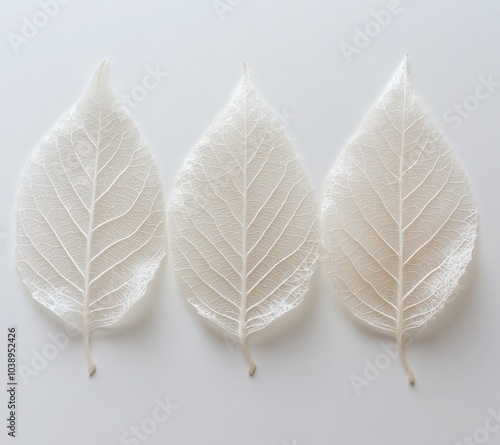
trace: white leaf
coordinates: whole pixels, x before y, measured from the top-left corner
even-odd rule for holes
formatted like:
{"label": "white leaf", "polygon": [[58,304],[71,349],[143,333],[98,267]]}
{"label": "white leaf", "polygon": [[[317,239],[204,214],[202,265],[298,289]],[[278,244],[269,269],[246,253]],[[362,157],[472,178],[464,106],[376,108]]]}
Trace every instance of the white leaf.
{"label": "white leaf", "polygon": [[328,178],[326,195],[322,210],[323,223],[324,265],[338,293],[355,315],[372,325],[395,333],[401,357],[412,383],[414,378],[403,351],[403,335],[407,330],[421,326],[444,305],[447,298],[451,295],[470,260],[477,229],[477,212],[470,183],[457,158],[439,130],[421,104],[408,80],[406,57],[391,82],[364,122],[361,128],[341,154]]}
{"label": "white leaf", "polygon": [[182,290],[201,315],[215,322],[241,341],[252,375],[256,367],[247,348],[247,335],[267,326],[270,322],[299,304],[308,288],[313,268],[318,256],[320,234],[313,191],[290,142],[277,119],[272,115],[259,96],[245,68],[245,74],[229,105],[216,121],[186,162],[181,172],[169,206],[169,219],[171,250],[174,265]]}
{"label": "white leaf", "polygon": [[82,329],[90,374],[94,373],[95,365],[89,348],[89,335],[92,330],[114,324],[145,293],[146,287],[164,255],[166,237],[163,193],[154,162],[134,123],[117,102],[107,81],[105,61],[99,68],[85,94],[74,109],[65,114],[45,139],[29,161],[21,184],[17,206],[17,263],[23,279],[35,299],[54,312],[69,324]]}

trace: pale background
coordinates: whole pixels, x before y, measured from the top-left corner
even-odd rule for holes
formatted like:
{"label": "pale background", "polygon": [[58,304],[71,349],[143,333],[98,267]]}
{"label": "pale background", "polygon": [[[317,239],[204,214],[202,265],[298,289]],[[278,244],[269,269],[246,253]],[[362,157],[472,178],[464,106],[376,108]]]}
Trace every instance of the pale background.
{"label": "pale background", "polygon": [[[152,415],[158,397],[180,406],[145,440],[148,444],[267,445],[303,445],[316,444],[455,445],[467,434],[483,442],[490,409],[500,410],[500,242],[499,233],[500,91],[495,91],[456,129],[443,117],[447,109],[473,95],[480,75],[500,81],[500,5],[498,0],[401,1],[402,10],[348,63],[338,45],[353,42],[357,27],[364,28],[373,18],[369,12],[387,8],[388,1],[222,1],[215,4],[234,5],[219,18],[212,1],[134,1],[70,0],[31,40],[14,51],[7,33],[20,33],[24,17],[30,20],[41,9],[37,0],[2,1],[0,17],[0,136],[2,155],[0,170],[0,416],[6,416],[6,327],[18,326],[18,364],[31,367],[37,353],[53,352],[48,335],[64,331],[64,324],[30,297],[13,264],[15,195],[24,164],[40,140],[81,95],[101,60],[108,59],[110,80],[118,97],[141,83],[150,66],[171,73],[135,108],[130,110],[159,165],[166,195],[170,195],[176,174],[186,156],[230,98],[246,62],[263,97],[275,109],[295,116],[284,119],[287,134],[291,137],[321,202],[326,177],[335,159],[391,77],[405,53],[410,53],[409,65],[414,87],[462,160],[474,184],[480,215],[479,238],[461,293],[412,343],[407,352],[418,382],[411,388],[397,357],[357,393],[351,382],[352,375],[362,376],[368,361],[386,365],[382,343],[392,339],[359,323],[338,300],[320,267],[314,276],[311,290],[302,305],[250,339],[250,346],[258,367],[253,379],[247,375],[247,365],[238,345],[232,345],[217,327],[199,317],[178,291],[169,260],[163,262],[146,295],[116,327],[94,333],[92,344],[98,372],[89,379],[81,338],[74,338],[19,390],[17,445],[120,445],[122,434]],[[1,420],[0,443],[11,443]],[[500,444],[500,432],[490,432],[489,443]]]}

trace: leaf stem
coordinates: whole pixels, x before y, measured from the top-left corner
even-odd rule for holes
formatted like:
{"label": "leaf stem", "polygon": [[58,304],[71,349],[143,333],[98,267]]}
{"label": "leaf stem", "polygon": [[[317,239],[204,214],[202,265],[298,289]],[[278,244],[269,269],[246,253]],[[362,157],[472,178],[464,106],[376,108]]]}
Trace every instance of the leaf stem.
{"label": "leaf stem", "polygon": [[242,347],[246,358],[249,365],[249,374],[251,377],[255,373],[256,367],[256,365],[251,356],[248,348],[248,344],[246,336],[242,338]]}
{"label": "leaf stem", "polygon": [[405,352],[402,336],[399,336],[397,340],[398,348],[399,355],[402,363],[407,373],[409,383],[413,385],[415,383],[415,379],[413,371],[406,357]]}
{"label": "leaf stem", "polygon": [[95,373],[96,369],[96,365],[94,361],[90,347],[90,332],[87,326],[84,325],[83,333],[84,347],[88,363],[88,366],[89,376],[91,376]]}

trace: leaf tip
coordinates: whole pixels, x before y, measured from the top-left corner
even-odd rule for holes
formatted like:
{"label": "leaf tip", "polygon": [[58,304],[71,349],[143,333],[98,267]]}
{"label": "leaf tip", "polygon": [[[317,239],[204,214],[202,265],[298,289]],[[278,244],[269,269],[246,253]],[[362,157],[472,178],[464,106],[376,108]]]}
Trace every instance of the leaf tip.
{"label": "leaf tip", "polygon": [[91,376],[95,373],[96,369],[96,364],[92,362],[89,366],[89,376]]}
{"label": "leaf tip", "polygon": [[405,55],[398,66],[395,72],[391,83],[393,87],[396,85],[408,85],[409,82],[408,69],[407,65],[409,53],[406,53]]}
{"label": "leaf tip", "polygon": [[246,63],[244,61],[243,66],[243,76],[240,83],[239,88],[241,88],[244,92],[248,92],[248,90],[253,89],[253,85],[252,78],[250,74],[250,72]]}
{"label": "leaf tip", "polygon": [[91,84],[94,88],[100,88],[106,85],[107,79],[107,75],[108,63],[106,59],[104,59],[99,65],[95,73],[92,81]]}
{"label": "leaf tip", "polygon": [[248,81],[249,80],[251,80],[250,72],[248,68],[246,63],[244,61],[243,66],[243,78]]}
{"label": "leaf tip", "polygon": [[404,73],[408,73],[407,72],[408,61],[409,53],[406,53],[401,63],[401,69],[402,69]]}

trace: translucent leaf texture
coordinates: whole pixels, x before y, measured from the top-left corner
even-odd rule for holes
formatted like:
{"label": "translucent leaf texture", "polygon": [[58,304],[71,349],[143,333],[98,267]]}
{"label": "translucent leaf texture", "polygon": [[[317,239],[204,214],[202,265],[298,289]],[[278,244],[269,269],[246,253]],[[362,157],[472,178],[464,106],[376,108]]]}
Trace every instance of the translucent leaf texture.
{"label": "translucent leaf texture", "polygon": [[23,279],[35,299],[54,312],[70,325],[79,327],[82,331],[91,376],[95,369],[89,343],[90,332],[97,328],[109,326],[119,320],[144,293],[165,252],[166,243],[164,197],[154,161],[135,124],[117,102],[107,80],[105,62],[97,71],[84,96],[72,110],[66,113],[43,141],[28,163],[21,183],[16,212],[17,238],[17,264]]}
{"label": "translucent leaf texture", "polygon": [[324,255],[323,262],[338,294],[356,316],[372,325],[395,333],[402,361],[407,370],[410,383],[414,382],[414,375],[404,354],[403,335],[408,330],[421,326],[441,308],[452,293],[471,258],[477,227],[477,212],[470,182],[454,153],[418,99],[408,79],[406,57],[386,89],[363,123],[361,128],[341,153],[328,178],[326,194],[322,209]]}
{"label": "translucent leaf texture", "polygon": [[313,190],[303,171],[299,160],[281,125],[264,104],[245,69],[245,74],[229,105],[215,121],[203,140],[194,150],[181,171],[169,205],[169,226],[170,248],[176,274],[183,292],[201,315],[213,321],[240,340],[250,367],[249,374],[253,374],[255,365],[248,351],[247,336],[267,326],[270,322],[298,305],[308,289],[309,283],[318,254],[320,233]]}

